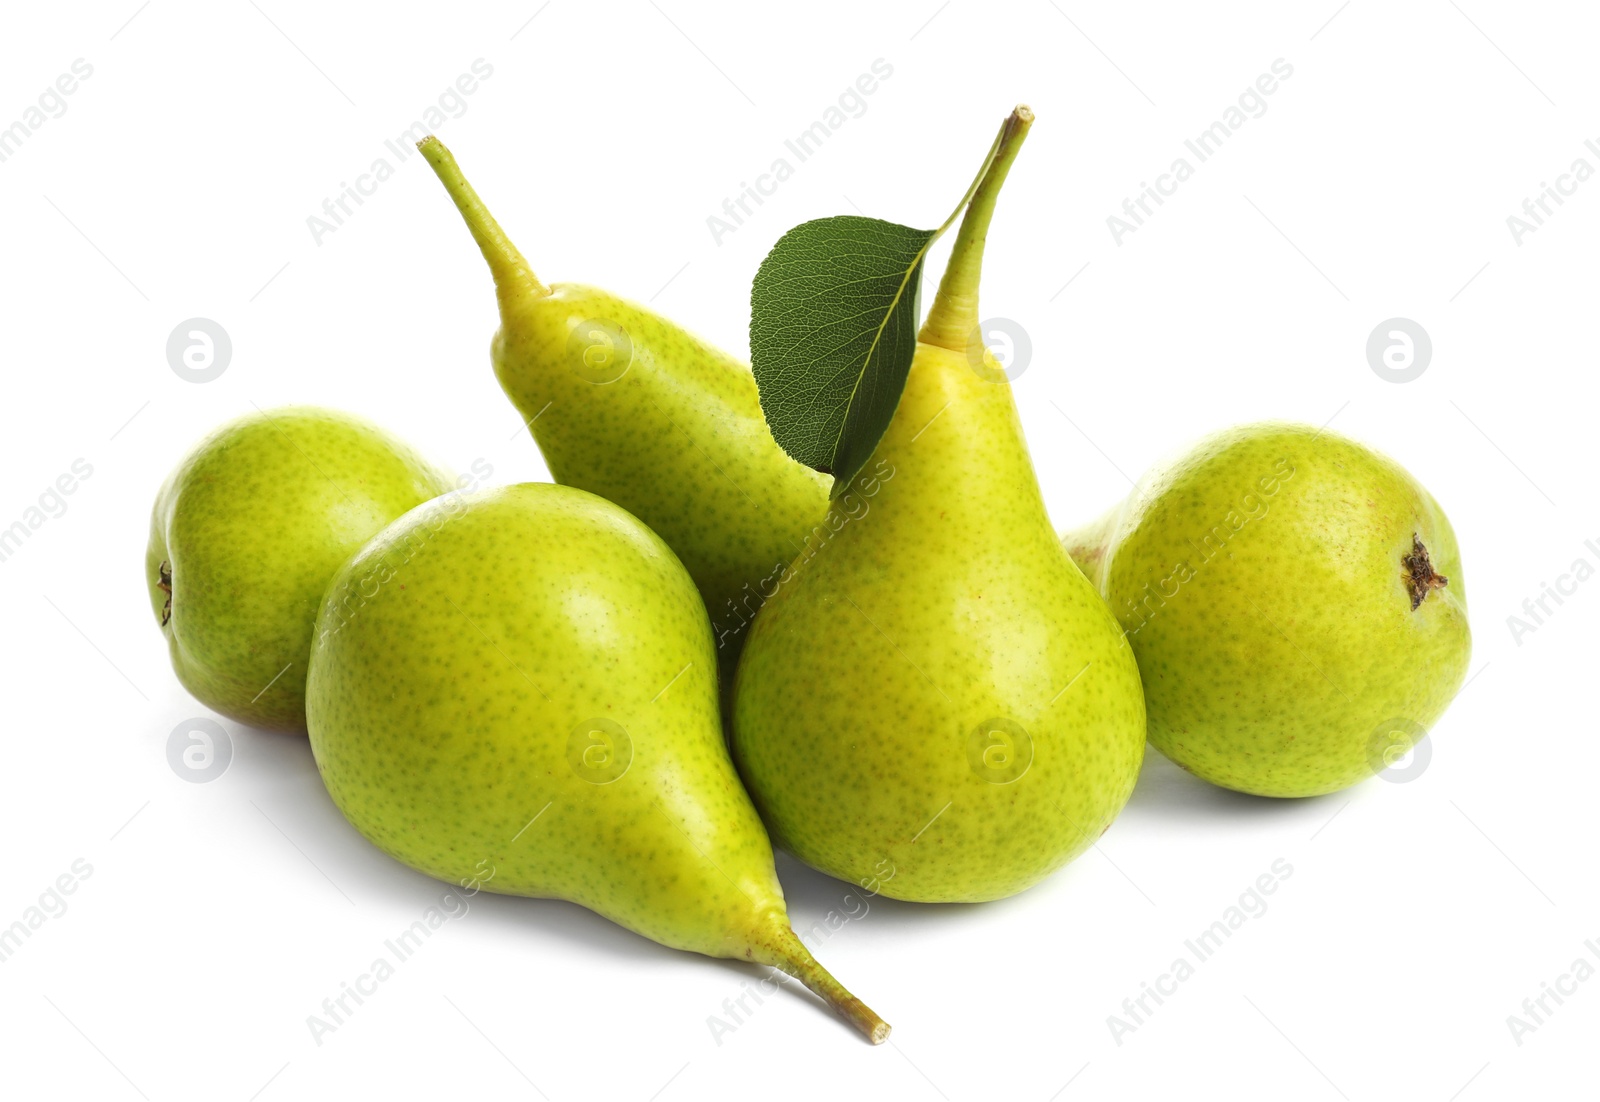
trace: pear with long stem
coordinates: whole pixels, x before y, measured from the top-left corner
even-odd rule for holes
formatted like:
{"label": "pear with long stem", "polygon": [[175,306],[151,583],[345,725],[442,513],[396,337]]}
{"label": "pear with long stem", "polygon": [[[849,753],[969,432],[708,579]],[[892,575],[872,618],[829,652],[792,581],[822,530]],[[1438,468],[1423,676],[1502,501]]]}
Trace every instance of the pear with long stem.
{"label": "pear with long stem", "polygon": [[750,367],[647,308],[589,285],[541,282],[483,203],[444,144],[431,135],[417,144],[467,224],[493,275],[502,321],[490,348],[496,376],[529,428],[556,481],[593,492],[624,507],[659,533],[689,570],[709,610],[723,667],[728,673],[762,595],[826,512],[830,478],[790,459],[773,439],[762,414]]}
{"label": "pear with long stem", "polygon": [[898,406],[861,479],[877,479],[868,512],[852,518],[846,498],[835,502],[818,547],[808,547],[756,619],[737,674],[733,727],[734,759],[775,840],[815,868],[901,899],[968,902],[1003,897],[1026,888],[1092,844],[1127,801],[1143,757],[1145,718],[1138,671],[1116,621],[1057,540],[1046,513],[1009,384],[997,362],[977,342],[979,277],[996,199],[1034,117],[1020,107],[1007,122],[990,167],[972,197],[935,299],[926,317]]}
{"label": "pear with long stem", "polygon": [[337,572],[324,597],[311,656],[307,703],[312,748],[330,795],[348,819],[380,848],[418,870],[454,884],[509,894],[571,900],[665,946],[773,966],[797,978],[876,1044],[890,1028],[822,967],[790,927],[767,834],[737,779],[719,724],[711,633],[692,580],[658,536],[618,506],[577,489],[549,484],[523,484],[436,499],[392,523]]}

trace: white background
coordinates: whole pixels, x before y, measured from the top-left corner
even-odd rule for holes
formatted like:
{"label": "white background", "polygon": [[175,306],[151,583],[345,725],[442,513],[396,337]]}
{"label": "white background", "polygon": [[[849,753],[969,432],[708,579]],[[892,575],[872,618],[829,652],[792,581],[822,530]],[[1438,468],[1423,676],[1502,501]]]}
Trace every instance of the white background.
{"label": "white background", "polygon": [[[9,925],[81,857],[94,871],[0,970],[3,1093],[14,1096],[172,1099],[418,1097],[463,1089],[503,1097],[681,1099],[713,1097],[1491,1099],[1589,1094],[1600,982],[1586,982],[1518,1045],[1506,1022],[1600,937],[1594,860],[1596,581],[1517,640],[1507,619],[1594,549],[1595,243],[1600,182],[1587,182],[1520,245],[1505,220],[1600,138],[1595,16],[1576,5],[1410,2],[1094,6],[1075,0],[893,5],[636,2],[352,7],[275,0],[9,6],[0,38],[0,126],[18,118],[79,57],[94,73],[0,168],[0,293],[6,388],[0,528],[82,457],[94,473],[0,570],[7,616],[0,925]],[[1391,452],[1437,494],[1460,534],[1476,634],[1470,686],[1432,733],[1432,760],[1419,778],[1291,803],[1242,798],[1192,780],[1152,753],[1131,804],[1097,849],[1020,898],[982,906],[927,907],[877,900],[823,943],[818,956],[895,1025],[892,1047],[870,1048],[806,996],[785,991],[716,1043],[706,1021],[760,971],[665,950],[570,905],[479,896],[319,1047],[305,1024],[433,902],[441,887],[382,856],[345,824],[321,788],[306,742],[226,723],[235,757],[220,780],[190,784],[166,762],[173,726],[206,712],[175,682],[140,579],[149,508],[161,479],[198,436],[252,407],[304,401],[361,411],[461,472],[486,459],[497,483],[548,477],[486,360],[496,317],[488,277],[455,212],[426,167],[384,149],[480,57],[494,72],[439,131],[543,279],[591,282],[644,301],[743,355],[751,274],[781,232],[808,218],[860,211],[921,226],[945,217],[1013,102],[1030,102],[1039,119],[1004,194],[988,248],[983,313],[1022,325],[1034,350],[1016,393],[1054,521],[1064,527],[1098,514],[1150,463],[1207,431],[1268,416],[1325,424]],[[1294,75],[1143,227],[1117,244],[1105,221],[1281,57]],[[705,221],[882,57],[894,74],[744,225],[717,245]],[[1294,872],[1253,918],[1119,1046],[1106,1023],[1280,857]],[[1425,326],[1435,354],[1423,377],[1399,386],[1368,367],[1367,335],[1395,315]],[[196,386],[167,365],[168,333],[196,315],[224,325],[235,351],[220,379]],[[396,171],[337,231],[315,243],[306,218],[382,155]],[[798,928],[843,907],[846,886],[779,859]]]}

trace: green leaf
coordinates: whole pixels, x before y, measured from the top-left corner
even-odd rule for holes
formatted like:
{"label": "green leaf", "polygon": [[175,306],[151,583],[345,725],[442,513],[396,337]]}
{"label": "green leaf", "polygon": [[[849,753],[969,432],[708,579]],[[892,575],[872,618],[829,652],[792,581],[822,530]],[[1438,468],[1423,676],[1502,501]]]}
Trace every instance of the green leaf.
{"label": "green leaf", "polygon": [[807,222],[785,233],[762,264],[752,287],[751,351],[762,409],[777,442],[797,461],[835,476],[833,496],[843,492],[867,461],[893,416],[915,351],[923,259],[939,230],[918,230],[881,220],[855,216],[840,216]]}
{"label": "green leaf", "polygon": [[867,462],[893,417],[916,349],[923,264],[928,249],[971,202],[1003,151],[1014,157],[1016,134],[1025,132],[1033,114],[1020,106],[1002,127],[966,194],[938,230],[921,230],[861,216],[840,216],[807,222],[785,233],[760,266],[752,286],[751,348],[753,369],[763,412],[776,441],[795,460],[834,476],[832,497],[843,494]]}

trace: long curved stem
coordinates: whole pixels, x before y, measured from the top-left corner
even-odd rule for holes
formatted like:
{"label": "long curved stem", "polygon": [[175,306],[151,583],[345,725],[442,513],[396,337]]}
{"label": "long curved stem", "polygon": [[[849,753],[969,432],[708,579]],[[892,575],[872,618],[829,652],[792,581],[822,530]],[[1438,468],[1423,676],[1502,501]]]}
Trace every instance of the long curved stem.
{"label": "long curved stem", "polygon": [[1031,109],[1019,104],[1004,123],[986,172],[974,189],[937,294],[919,333],[919,341],[959,352],[967,351],[973,330],[979,325],[978,291],[986,237],[1000,190],[1034,119]]}
{"label": "long curved stem", "polygon": [[890,1035],[891,1027],[880,1017],[849,991],[822,966],[787,925],[779,922],[772,944],[759,944],[753,947],[755,960],[778,969],[797,979],[864,1035],[874,1045],[883,1043]]}
{"label": "long curved stem", "polygon": [[433,169],[461,214],[490,268],[503,315],[508,306],[516,301],[547,296],[551,292],[538,279],[520,252],[507,236],[465,177],[448,148],[436,137],[430,135],[417,143],[418,149]]}

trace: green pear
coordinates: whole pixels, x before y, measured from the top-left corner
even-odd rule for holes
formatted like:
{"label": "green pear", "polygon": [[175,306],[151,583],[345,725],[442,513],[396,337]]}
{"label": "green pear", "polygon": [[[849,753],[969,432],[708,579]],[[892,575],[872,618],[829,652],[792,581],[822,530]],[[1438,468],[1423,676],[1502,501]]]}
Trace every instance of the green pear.
{"label": "green pear", "polygon": [[1025,889],[1094,843],[1125,803],[1136,780],[1145,744],[1143,704],[1136,665],[1114,619],[1064,551],[1050,526],[1005,372],[976,338],[980,261],[996,195],[1032,115],[1023,108],[968,209],[943,281],[922,329],[898,408],[869,462],[757,617],[742,655],[735,688],[733,746],[740,771],[775,839],[809,865],[893,897],[921,901],[976,901],[1003,897]]}
{"label": "green pear", "polygon": [[1173,462],[1147,474],[1124,504],[1064,542],[1120,619],[1141,668],[1146,694],[1150,742],[1177,764],[1214,784],[1263,796],[1296,797],[1335,792],[1379,772],[1408,750],[1439,717],[1464,681],[1471,647],[1459,551],[1451,524],[1431,495],[1394,460],[1324,429],[1261,422],[1219,432]]}
{"label": "green pear", "polygon": [[399,440],[364,420],[336,411],[302,406],[244,415],[203,439],[168,477],[155,502],[144,570],[153,612],[168,641],[173,667],[184,686],[205,705],[235,720],[265,728],[304,732],[307,659],[321,598],[336,569],[376,532],[410,509],[452,488],[447,478]]}
{"label": "green pear", "polygon": [[448,149],[431,135],[418,145],[457,206],[493,274],[502,322],[491,345],[492,362],[503,390],[523,416],[556,482],[588,490],[623,506],[662,536],[694,578],[712,618],[720,656],[729,674],[749,621],[761,604],[763,583],[778,576],[828,510],[829,477],[794,461],[777,445],[763,417],[751,368],[647,308],[590,286],[541,283],[468,183]]}
{"label": "green pear", "polygon": [[877,1044],[890,1029],[820,966],[790,928],[768,837],[733,769],[717,718],[715,655],[709,625],[693,582],[661,538],[618,506],[581,490],[552,484],[525,484],[438,499],[395,521],[341,569],[328,589],[312,653],[308,697],[311,745],[327,788],[344,815],[377,846],[407,865],[445,881],[508,894],[571,900],[665,946],[778,967],[801,981]]}

